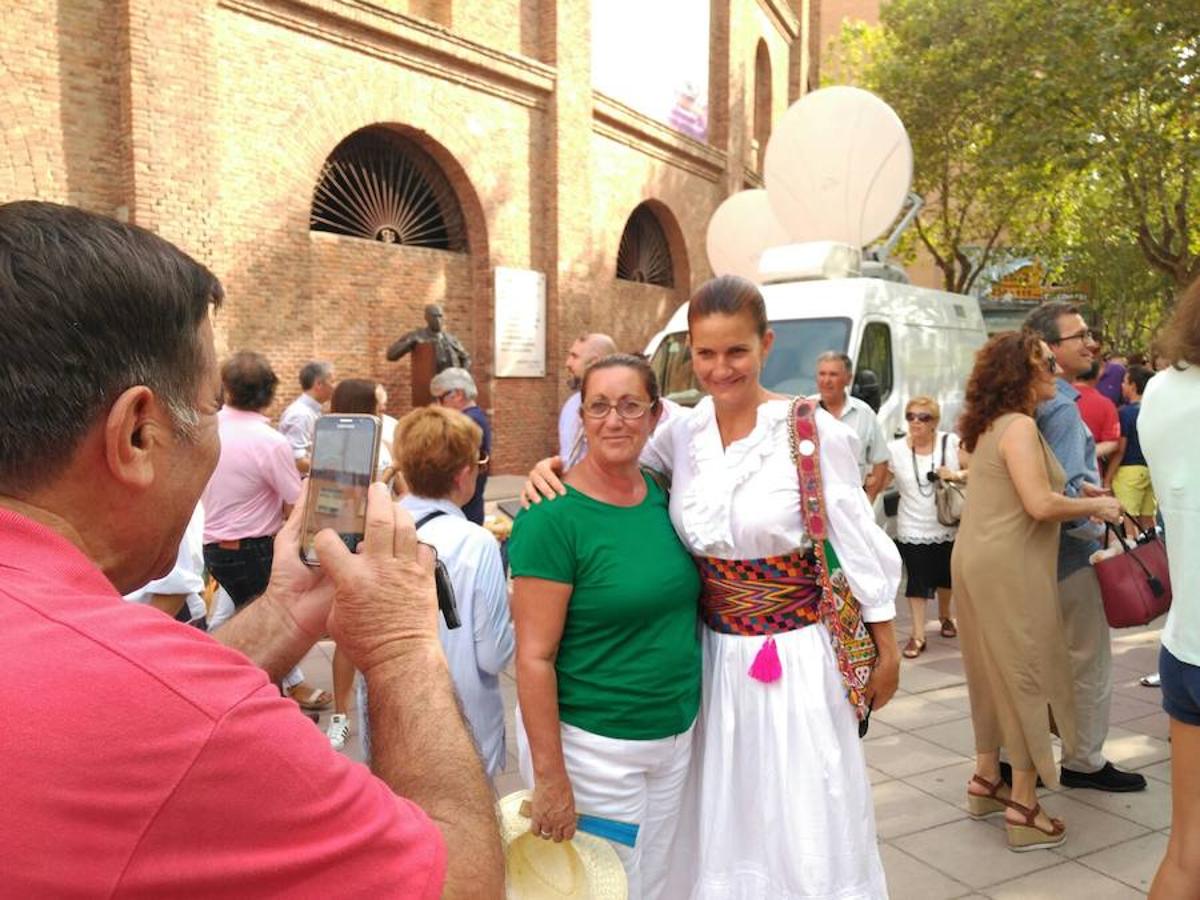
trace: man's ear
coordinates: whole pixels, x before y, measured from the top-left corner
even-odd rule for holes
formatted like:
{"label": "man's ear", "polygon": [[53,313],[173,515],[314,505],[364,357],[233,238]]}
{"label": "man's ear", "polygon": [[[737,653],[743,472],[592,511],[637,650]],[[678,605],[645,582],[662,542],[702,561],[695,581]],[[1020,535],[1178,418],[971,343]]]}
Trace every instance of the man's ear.
{"label": "man's ear", "polygon": [[152,483],[155,473],[155,456],[166,445],[171,433],[171,425],[165,411],[151,390],[142,384],[125,390],[113,404],[106,418],[104,427],[105,459],[111,474],[115,480],[130,487],[145,488]]}

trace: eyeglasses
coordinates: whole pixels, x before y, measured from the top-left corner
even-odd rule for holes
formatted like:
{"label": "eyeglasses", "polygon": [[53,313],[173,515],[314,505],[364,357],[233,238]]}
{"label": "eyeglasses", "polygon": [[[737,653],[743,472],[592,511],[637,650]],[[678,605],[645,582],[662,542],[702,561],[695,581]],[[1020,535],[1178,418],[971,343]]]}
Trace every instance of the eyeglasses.
{"label": "eyeglasses", "polygon": [[915,422],[928,423],[934,421],[934,415],[927,413],[914,413],[910,412],[905,414],[906,421],[911,422]]}
{"label": "eyeglasses", "polygon": [[614,403],[598,398],[590,401],[582,407],[582,412],[586,417],[594,419],[602,419],[607,417],[610,411],[615,409],[619,417],[624,420],[633,420],[641,418],[653,404],[629,397],[624,397]]}
{"label": "eyeglasses", "polygon": [[1060,344],[1069,341],[1078,339],[1085,343],[1094,341],[1094,333],[1089,329],[1085,329],[1074,334],[1064,336],[1049,343]]}
{"label": "eyeglasses", "polygon": [[443,404],[448,397],[452,395],[456,391],[450,390],[438,395],[433,398],[435,402],[439,404]]}

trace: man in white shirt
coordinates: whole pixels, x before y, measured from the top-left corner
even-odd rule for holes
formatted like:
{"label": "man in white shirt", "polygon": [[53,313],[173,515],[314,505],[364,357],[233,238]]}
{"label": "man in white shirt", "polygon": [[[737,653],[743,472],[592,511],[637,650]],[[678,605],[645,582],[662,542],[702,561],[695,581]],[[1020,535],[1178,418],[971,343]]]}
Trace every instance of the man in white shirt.
{"label": "man in white shirt", "polygon": [[586,454],[586,445],[583,441],[580,412],[581,397],[579,390],[584,372],[589,364],[602,357],[617,352],[617,347],[610,336],[600,333],[591,333],[579,337],[573,344],[566,358],[565,366],[568,372],[567,383],[574,392],[565,402],[560,412],[558,428],[559,438],[559,454],[566,469],[576,465]]}
{"label": "man in white shirt", "polygon": [[889,455],[886,436],[876,414],[869,405],[847,393],[852,380],[853,364],[847,354],[829,351],[818,356],[816,377],[820,401],[823,408],[854,431],[859,441],[858,464],[868,498],[872,503],[886,481]]}
{"label": "man in white shirt", "polygon": [[322,413],[322,406],[331,399],[335,384],[333,366],[327,361],[310,361],[301,368],[299,376],[302,393],[286,408],[279,421],[279,430],[291,444],[297,467],[302,474],[306,474],[309,468],[313,436],[316,421]]}

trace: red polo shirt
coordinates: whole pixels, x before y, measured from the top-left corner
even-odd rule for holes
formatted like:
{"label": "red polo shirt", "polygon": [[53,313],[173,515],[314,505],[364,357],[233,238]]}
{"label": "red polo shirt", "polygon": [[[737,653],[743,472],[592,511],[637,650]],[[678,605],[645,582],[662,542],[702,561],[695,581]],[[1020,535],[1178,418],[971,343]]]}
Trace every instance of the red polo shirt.
{"label": "red polo shirt", "polygon": [[1081,417],[1091,432],[1096,443],[1118,440],[1120,436],[1120,427],[1116,405],[1094,387],[1075,383],[1074,388],[1080,393],[1077,404]]}
{"label": "red polo shirt", "polygon": [[150,607],[125,603],[91,561],[58,534],[20,515],[0,508],[0,681],[11,701],[0,732],[0,893],[13,896],[197,897],[439,897],[447,857],[442,835],[418,806],[394,794],[364,767],[331,750],[328,739],[270,685],[264,673],[243,656]]}

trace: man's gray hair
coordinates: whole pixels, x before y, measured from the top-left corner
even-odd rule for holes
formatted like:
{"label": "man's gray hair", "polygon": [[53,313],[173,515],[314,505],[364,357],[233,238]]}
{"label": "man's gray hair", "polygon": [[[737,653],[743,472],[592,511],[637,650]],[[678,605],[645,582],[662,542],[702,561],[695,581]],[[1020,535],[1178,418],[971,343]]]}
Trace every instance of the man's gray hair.
{"label": "man's gray hair", "polygon": [[1023,329],[1035,333],[1048,343],[1055,343],[1060,341],[1062,337],[1058,325],[1059,317],[1080,314],[1080,308],[1076,305],[1062,300],[1053,300],[1044,302],[1029,312],[1023,323]]}
{"label": "man's gray hair", "polygon": [[300,369],[299,376],[300,385],[304,391],[308,391],[319,381],[328,380],[332,371],[332,365],[327,361],[309,361]]}
{"label": "man's gray hair", "polygon": [[430,383],[431,393],[436,396],[456,390],[461,390],[469,401],[474,401],[477,397],[478,391],[475,383],[470,373],[465,369],[457,367],[451,367],[443,370],[434,376]]}
{"label": "man's gray hair", "polygon": [[853,374],[853,363],[849,355],[841,352],[831,350],[821,353],[816,359],[816,364],[819,368],[820,363],[838,361],[842,363],[848,376]]}

